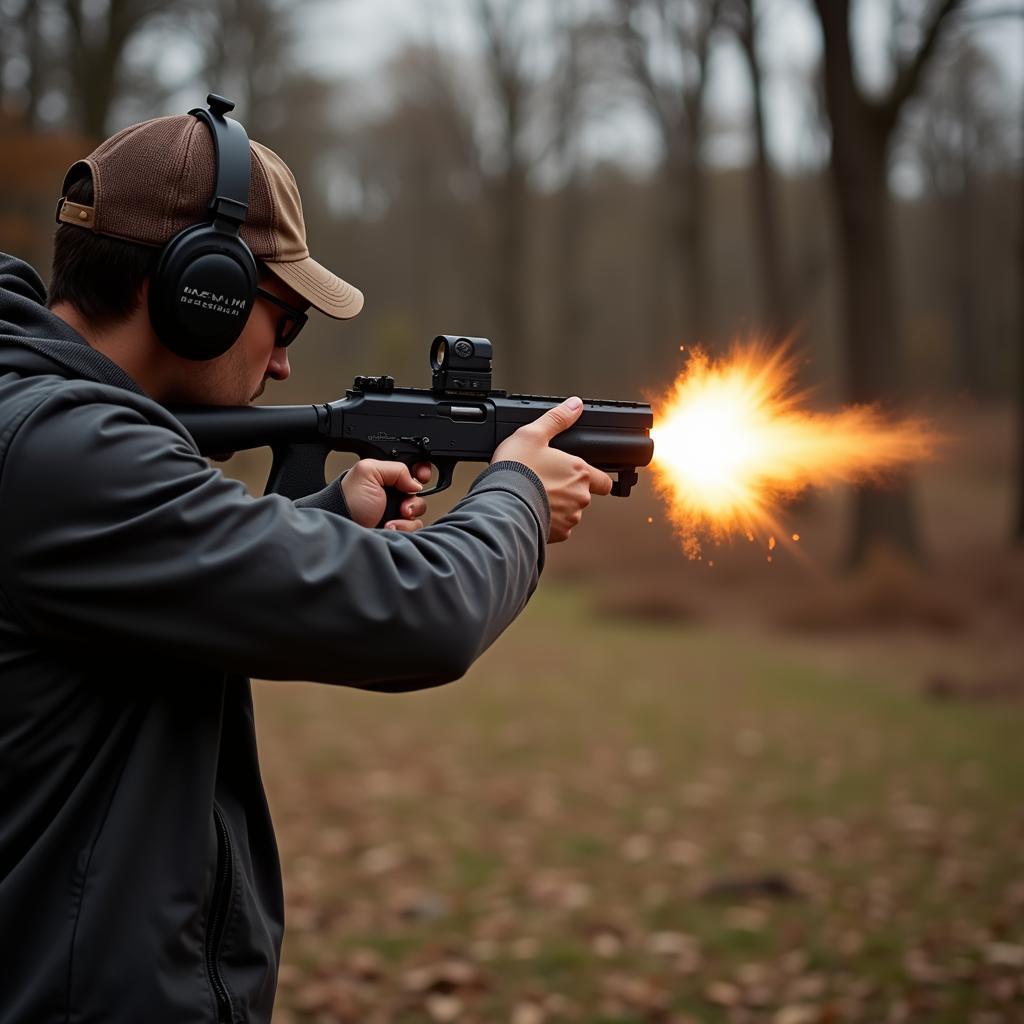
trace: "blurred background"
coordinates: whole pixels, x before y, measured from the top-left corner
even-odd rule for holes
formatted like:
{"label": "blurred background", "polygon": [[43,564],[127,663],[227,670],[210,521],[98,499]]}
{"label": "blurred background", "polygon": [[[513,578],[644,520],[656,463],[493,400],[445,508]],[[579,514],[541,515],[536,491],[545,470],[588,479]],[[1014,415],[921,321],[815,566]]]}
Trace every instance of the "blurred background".
{"label": "blurred background", "polygon": [[[54,207],[65,168],[125,124],[201,104],[211,89],[232,97],[250,136],[278,150],[297,174],[313,256],[365,290],[366,311],[345,325],[315,317],[292,352],[293,375],[264,400],[297,403],[338,398],[356,373],[391,373],[401,384],[428,385],[428,343],[437,332],[485,335],[495,343],[495,386],[521,391],[651,400],[667,390],[693,344],[721,353],[736,339],[792,340],[810,405],[823,410],[854,402],[927,417],[948,439],[938,459],[882,487],[813,492],[778,514],[784,528],[769,560],[766,538],[726,540],[688,560],[647,482],[627,501],[599,501],[570,543],[550,550],[542,587],[524,615],[459,685],[397,699],[295,684],[257,685],[265,776],[280,834],[290,921],[277,1012],[281,1024],[340,1021],[683,1022],[1024,1021],[1023,751],[1024,449],[1024,6],[1017,0],[202,0],[0,0],[0,247],[49,272]],[[245,454],[228,467],[259,492],[270,458]]]}

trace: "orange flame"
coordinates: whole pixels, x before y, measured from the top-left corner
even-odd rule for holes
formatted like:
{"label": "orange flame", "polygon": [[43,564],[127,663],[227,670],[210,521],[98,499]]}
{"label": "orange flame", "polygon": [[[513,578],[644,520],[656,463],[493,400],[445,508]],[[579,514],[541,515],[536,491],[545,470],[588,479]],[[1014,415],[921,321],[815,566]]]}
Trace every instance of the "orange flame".
{"label": "orange flame", "polygon": [[751,539],[767,530],[783,533],[773,514],[775,507],[812,486],[880,480],[891,472],[932,456],[939,439],[921,420],[889,418],[873,407],[849,407],[832,414],[809,411],[805,406],[807,395],[794,390],[795,360],[784,346],[771,351],[757,343],[744,346],[735,345],[727,356],[715,360],[699,350],[691,350],[687,364],[665,396],[653,399],[655,452],[653,463],[655,486],[669,506],[669,515],[689,557],[699,558],[702,538],[720,540],[737,532]]}

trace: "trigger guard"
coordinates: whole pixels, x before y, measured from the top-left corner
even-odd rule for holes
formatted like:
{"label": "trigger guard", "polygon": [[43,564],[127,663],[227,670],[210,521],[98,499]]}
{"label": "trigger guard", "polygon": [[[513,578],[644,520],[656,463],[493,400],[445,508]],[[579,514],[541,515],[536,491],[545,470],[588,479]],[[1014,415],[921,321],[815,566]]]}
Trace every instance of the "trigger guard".
{"label": "trigger guard", "polygon": [[446,463],[432,463],[437,467],[438,473],[438,479],[436,484],[430,488],[422,491],[416,492],[415,497],[427,497],[440,492],[449,488],[453,481],[455,464]]}

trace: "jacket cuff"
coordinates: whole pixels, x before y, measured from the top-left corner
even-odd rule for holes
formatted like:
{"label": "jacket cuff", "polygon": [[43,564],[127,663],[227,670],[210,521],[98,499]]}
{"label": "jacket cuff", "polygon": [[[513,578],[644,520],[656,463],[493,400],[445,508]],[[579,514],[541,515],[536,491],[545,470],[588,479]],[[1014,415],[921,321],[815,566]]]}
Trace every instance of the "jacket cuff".
{"label": "jacket cuff", "polygon": [[541,481],[535,472],[524,464],[510,460],[504,460],[491,465],[478,476],[469,489],[469,493],[478,490],[500,489],[516,494],[528,504],[536,519],[540,530],[542,555],[550,529],[551,516],[547,494]]}
{"label": "jacket cuff", "polygon": [[338,515],[348,519],[352,518],[341,488],[341,482],[345,475],[343,473],[325,486],[322,490],[295,500],[294,503],[296,507],[305,508],[315,508]]}

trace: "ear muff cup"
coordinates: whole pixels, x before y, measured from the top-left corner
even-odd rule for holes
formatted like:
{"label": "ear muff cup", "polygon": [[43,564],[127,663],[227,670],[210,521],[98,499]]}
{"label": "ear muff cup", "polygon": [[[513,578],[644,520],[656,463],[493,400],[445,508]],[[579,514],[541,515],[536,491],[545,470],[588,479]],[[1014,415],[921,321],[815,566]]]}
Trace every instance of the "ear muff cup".
{"label": "ear muff cup", "polygon": [[200,361],[219,357],[232,346],[244,328],[254,303],[258,281],[257,263],[243,240],[210,224],[198,224],[185,229],[170,239],[163,248],[156,270],[150,282],[149,303],[150,320],[160,341],[174,353],[188,359]]}

